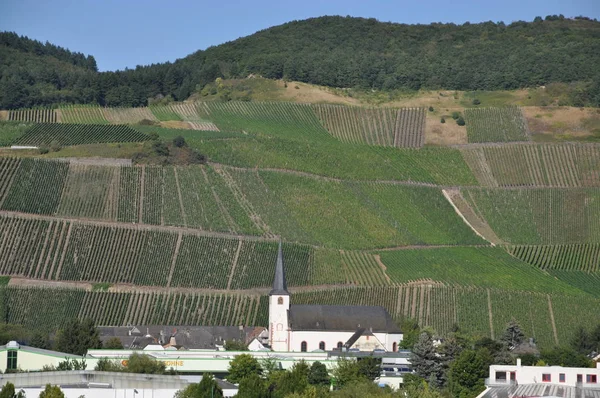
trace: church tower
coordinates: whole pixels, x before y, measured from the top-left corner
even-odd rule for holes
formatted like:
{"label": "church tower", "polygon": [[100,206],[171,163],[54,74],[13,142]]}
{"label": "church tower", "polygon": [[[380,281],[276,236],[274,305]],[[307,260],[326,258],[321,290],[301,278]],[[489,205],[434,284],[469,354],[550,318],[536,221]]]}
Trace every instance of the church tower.
{"label": "church tower", "polygon": [[281,241],[278,250],[273,288],[269,294],[269,342],[273,351],[289,351],[290,338],[289,323],[290,295],[287,289]]}

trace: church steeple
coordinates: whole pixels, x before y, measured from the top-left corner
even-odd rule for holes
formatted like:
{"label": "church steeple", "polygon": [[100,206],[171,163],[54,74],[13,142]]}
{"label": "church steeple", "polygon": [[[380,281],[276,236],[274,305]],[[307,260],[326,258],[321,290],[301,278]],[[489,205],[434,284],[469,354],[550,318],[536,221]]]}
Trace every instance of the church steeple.
{"label": "church steeple", "polygon": [[275,276],[273,284],[273,288],[269,294],[270,295],[289,295],[287,288],[283,258],[282,247],[281,240],[279,243],[277,260],[276,263]]}

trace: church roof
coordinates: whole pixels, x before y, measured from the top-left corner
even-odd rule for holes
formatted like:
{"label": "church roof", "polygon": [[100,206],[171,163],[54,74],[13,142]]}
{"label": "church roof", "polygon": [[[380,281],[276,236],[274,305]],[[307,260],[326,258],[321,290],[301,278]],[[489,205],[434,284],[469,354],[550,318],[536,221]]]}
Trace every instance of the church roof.
{"label": "church roof", "polygon": [[356,331],[361,327],[373,332],[401,333],[400,329],[395,323],[390,315],[384,307],[378,306],[358,306],[324,305],[292,305],[290,309],[290,322],[292,331]]}
{"label": "church roof", "polygon": [[268,295],[289,295],[289,292],[287,290],[287,286],[284,267],[282,248],[281,242],[279,242],[278,254],[276,264],[275,274],[272,291]]}

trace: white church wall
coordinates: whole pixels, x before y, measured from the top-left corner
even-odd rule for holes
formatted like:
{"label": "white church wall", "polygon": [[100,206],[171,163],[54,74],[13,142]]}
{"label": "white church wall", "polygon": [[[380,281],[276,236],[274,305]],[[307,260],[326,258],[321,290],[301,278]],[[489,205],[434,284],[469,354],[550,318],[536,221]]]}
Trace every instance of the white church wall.
{"label": "white church wall", "polygon": [[290,351],[299,352],[301,351],[301,343],[306,340],[308,352],[318,350],[320,341],[325,343],[325,350],[331,350],[338,347],[338,342],[345,343],[355,332],[325,331],[291,331],[291,342]]}
{"label": "white church wall", "polygon": [[403,339],[403,334],[399,333],[374,333],[375,336],[384,344],[387,351],[394,352],[394,343],[396,343],[396,351],[399,344]]}

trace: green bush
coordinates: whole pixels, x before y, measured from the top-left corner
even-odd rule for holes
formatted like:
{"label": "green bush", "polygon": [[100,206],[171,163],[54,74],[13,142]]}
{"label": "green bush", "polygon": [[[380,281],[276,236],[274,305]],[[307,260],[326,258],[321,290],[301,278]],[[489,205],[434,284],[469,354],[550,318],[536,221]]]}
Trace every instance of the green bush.
{"label": "green bush", "polygon": [[444,124],[445,123],[445,119],[443,116],[440,120],[440,123]]}
{"label": "green bush", "polygon": [[46,154],[50,152],[50,149],[48,147],[44,146],[40,146],[39,149],[39,153],[42,154]]}
{"label": "green bush", "polygon": [[481,102],[479,99],[476,98],[472,100],[472,104],[474,105],[478,105],[482,103]]}
{"label": "green bush", "polygon": [[461,116],[459,116],[456,120],[457,125],[462,126],[464,126],[465,125],[465,121],[463,117]]}

